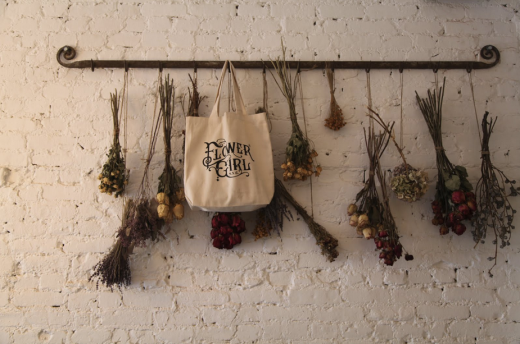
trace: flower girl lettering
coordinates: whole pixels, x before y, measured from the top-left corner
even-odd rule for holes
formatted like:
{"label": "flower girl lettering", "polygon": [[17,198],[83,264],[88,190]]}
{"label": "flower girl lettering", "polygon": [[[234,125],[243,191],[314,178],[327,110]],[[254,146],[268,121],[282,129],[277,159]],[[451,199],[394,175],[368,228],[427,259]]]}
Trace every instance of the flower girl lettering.
{"label": "flower girl lettering", "polygon": [[248,145],[236,142],[227,142],[223,139],[218,139],[217,141],[209,142],[205,142],[206,146],[206,156],[203,160],[203,164],[208,171],[215,170],[217,177],[217,182],[221,177],[233,178],[244,175],[248,178],[251,167],[251,162],[254,162],[250,149],[250,145]]}

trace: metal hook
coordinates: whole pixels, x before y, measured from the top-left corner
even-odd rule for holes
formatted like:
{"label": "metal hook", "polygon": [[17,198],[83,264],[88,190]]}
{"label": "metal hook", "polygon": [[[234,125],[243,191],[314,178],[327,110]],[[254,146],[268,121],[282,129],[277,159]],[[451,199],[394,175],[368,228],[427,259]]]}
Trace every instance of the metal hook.
{"label": "metal hook", "polygon": [[404,69],[402,65],[400,65],[399,70],[400,73],[403,73]]}
{"label": "metal hook", "polygon": [[227,66],[228,72],[231,73],[231,67],[230,69],[231,63],[230,61]]}
{"label": "metal hook", "polygon": [[438,73],[438,68],[433,68],[433,72],[436,73]]}
{"label": "metal hook", "polygon": [[298,62],[297,70],[297,74],[300,74],[301,72],[300,64]]}
{"label": "metal hook", "polygon": [[472,69],[468,67],[469,68],[466,68],[467,73],[471,73],[472,71]]}
{"label": "metal hook", "polygon": [[94,63],[92,59],[91,60],[91,69],[93,73],[94,71]]}
{"label": "metal hook", "polygon": [[127,60],[124,60],[124,66],[125,72],[128,72],[128,69]]}
{"label": "metal hook", "polygon": [[194,74],[197,74],[197,65],[196,61],[193,61],[193,64]]}
{"label": "metal hook", "polygon": [[264,62],[263,67],[263,74],[266,74],[266,66]]}
{"label": "metal hook", "polygon": [[163,65],[162,61],[159,61],[159,72],[162,73],[163,69]]}
{"label": "metal hook", "polygon": [[335,61],[331,61],[330,64],[331,70],[333,74],[335,70],[334,65],[335,67]]}
{"label": "metal hook", "polygon": [[370,73],[370,68],[367,68],[365,69],[366,73]]}

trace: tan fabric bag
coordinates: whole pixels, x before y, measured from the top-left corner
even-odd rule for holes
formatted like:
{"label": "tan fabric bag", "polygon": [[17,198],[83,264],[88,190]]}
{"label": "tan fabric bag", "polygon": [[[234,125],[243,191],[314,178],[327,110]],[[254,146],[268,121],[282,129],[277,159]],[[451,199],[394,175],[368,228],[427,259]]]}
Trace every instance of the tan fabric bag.
{"label": "tan fabric bag", "polygon": [[[274,194],[274,179],[272,150],[269,131],[265,113],[247,115],[236,79],[234,67],[230,62],[226,61],[223,67],[214,107],[209,117],[186,117],[186,136],[184,182],[186,198],[191,208],[207,211],[238,212],[256,210],[269,204]],[[229,62],[234,92],[236,112],[229,112],[219,115],[219,107],[222,84],[227,68]]]}

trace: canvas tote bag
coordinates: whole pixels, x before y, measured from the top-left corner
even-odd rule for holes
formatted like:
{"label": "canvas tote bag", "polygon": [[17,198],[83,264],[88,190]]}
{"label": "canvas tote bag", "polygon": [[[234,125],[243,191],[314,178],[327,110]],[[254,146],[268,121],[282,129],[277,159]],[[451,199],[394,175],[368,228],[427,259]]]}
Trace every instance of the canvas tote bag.
{"label": "canvas tote bag", "polygon": [[[186,117],[186,136],[184,182],[186,199],[192,209],[208,211],[236,212],[256,210],[269,204],[274,194],[274,179],[272,151],[269,131],[265,113],[247,115],[236,79],[234,68],[230,61],[226,61],[223,67],[214,107],[209,117]],[[227,68],[230,63],[230,75],[233,84],[236,112],[219,113],[219,106],[223,81]]]}

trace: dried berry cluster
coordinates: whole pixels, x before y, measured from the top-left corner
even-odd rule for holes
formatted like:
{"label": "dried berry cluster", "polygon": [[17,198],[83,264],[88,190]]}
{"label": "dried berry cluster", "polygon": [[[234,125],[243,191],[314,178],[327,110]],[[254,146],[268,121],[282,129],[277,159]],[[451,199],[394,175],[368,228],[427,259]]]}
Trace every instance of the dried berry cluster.
{"label": "dried berry cluster", "polygon": [[108,160],[103,166],[102,171],[98,176],[100,183],[99,187],[100,192],[110,195],[114,194],[116,198],[122,194],[128,182],[128,175],[124,158],[122,153],[122,149],[119,138],[120,130],[120,106],[122,103],[122,99],[118,96],[117,89],[113,95],[111,92],[111,103],[114,129],[113,138],[113,142],[108,154],[107,153]]}
{"label": "dried berry cluster", "polygon": [[211,222],[212,224],[211,237],[213,240],[213,247],[220,249],[232,249],[236,245],[240,244],[242,240],[240,233],[244,232],[246,228],[244,220],[236,213],[216,213],[213,217]]}
{"label": "dried berry cluster", "polygon": [[[442,141],[442,105],[445,87],[445,80],[437,95],[437,89],[432,92],[428,89],[428,98],[421,99],[416,91],[416,96],[420,109],[427,124],[436,149],[436,158],[438,173],[438,179],[436,185],[436,191],[435,200],[432,204],[435,216],[431,223],[440,225],[440,234],[444,235],[449,233],[449,228],[458,235],[463,234],[466,229],[465,225],[460,222],[463,220],[469,220],[473,214],[469,204],[463,204],[466,194],[474,189],[468,179],[468,175],[465,167],[461,166],[454,166],[449,160],[445,153]],[[471,194],[474,201],[475,196]]]}
{"label": "dried berry cluster", "polygon": [[335,131],[337,131],[346,125],[346,122],[343,116],[342,110],[337,103],[334,94],[335,90],[334,85],[334,71],[327,67],[326,72],[329,84],[331,97],[330,104],[330,113],[329,117],[325,121],[325,126]]}

